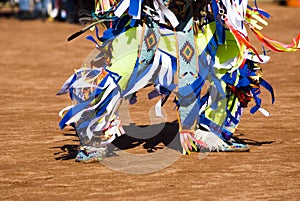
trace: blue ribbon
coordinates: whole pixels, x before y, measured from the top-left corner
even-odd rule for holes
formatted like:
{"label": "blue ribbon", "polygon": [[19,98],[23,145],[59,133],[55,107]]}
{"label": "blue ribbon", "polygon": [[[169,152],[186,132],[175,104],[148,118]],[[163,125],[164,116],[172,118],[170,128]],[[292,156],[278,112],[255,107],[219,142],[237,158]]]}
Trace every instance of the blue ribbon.
{"label": "blue ribbon", "polygon": [[212,8],[214,16],[214,17],[216,24],[216,31],[218,38],[218,44],[224,44],[225,42],[225,32],[224,21],[220,19],[219,10],[219,8],[217,4],[216,0],[212,0]]}
{"label": "blue ribbon", "polygon": [[96,40],[90,35],[89,35],[85,38],[91,41],[96,44],[96,45],[100,47],[100,46]]}
{"label": "blue ribbon", "polygon": [[250,109],[250,113],[253,114],[259,109],[261,104],[261,99],[257,96],[260,94],[260,90],[256,88],[251,88],[251,91],[253,95],[254,99],[256,103],[257,104]]}
{"label": "blue ribbon", "polygon": [[[198,104],[194,104],[193,108],[190,111],[187,117],[183,120],[182,125],[184,129],[185,125],[187,128],[191,128],[189,127],[194,124],[195,121],[198,116],[199,110],[199,106]],[[181,105],[182,103],[180,102],[179,104]]]}
{"label": "blue ribbon", "polygon": [[218,125],[212,121],[207,118],[206,118],[204,113],[202,113],[199,118],[199,124],[201,124],[209,126],[210,131],[219,137],[219,138],[224,139],[222,135],[222,127]]}
{"label": "blue ribbon", "polygon": [[[68,121],[75,115],[85,108],[88,107],[89,104],[105,90],[105,89],[101,89],[97,88],[92,94],[90,94],[89,98],[85,101],[81,103],[78,104],[68,111],[61,120],[59,124],[60,128],[62,129],[66,126],[66,122]],[[106,76],[101,82],[98,86],[101,86],[99,87],[103,88],[108,78],[108,76]]]}
{"label": "blue ribbon", "polygon": [[128,14],[132,16],[137,17],[139,12],[141,9],[140,5],[142,4],[144,0],[130,0],[130,4],[128,12]]}
{"label": "blue ribbon", "polygon": [[86,129],[89,125],[92,120],[99,117],[104,114],[105,111],[113,96],[114,96],[118,93],[118,89],[114,89],[107,97],[99,106],[97,109],[96,107],[94,111],[88,111],[91,113],[95,112],[95,115],[92,116],[88,115],[89,117],[86,121],[82,122],[77,126],[76,127],[77,130]]}
{"label": "blue ribbon", "polygon": [[272,105],[275,101],[275,98],[273,89],[271,85],[266,81],[263,79],[261,79],[260,84],[262,86],[270,92],[272,99]]}
{"label": "blue ribbon", "polygon": [[[225,97],[225,93],[222,87],[221,82],[216,76],[214,70],[215,70],[213,66],[214,66],[216,53],[217,51],[218,45],[216,41],[216,36],[214,35],[207,45],[203,51],[198,57],[198,64],[200,75],[202,78],[203,79],[207,79],[205,78],[209,75],[213,82],[217,90],[222,96],[224,99]],[[207,55],[208,53],[211,57],[211,60],[209,65],[207,59]]]}
{"label": "blue ribbon", "polygon": [[118,18],[114,21],[113,22],[112,28],[110,28],[103,32],[103,36],[100,38],[98,39],[102,42],[113,40],[116,36],[124,32],[133,27],[134,26],[128,25],[128,23],[131,19],[132,18],[128,15],[125,15],[120,18]]}

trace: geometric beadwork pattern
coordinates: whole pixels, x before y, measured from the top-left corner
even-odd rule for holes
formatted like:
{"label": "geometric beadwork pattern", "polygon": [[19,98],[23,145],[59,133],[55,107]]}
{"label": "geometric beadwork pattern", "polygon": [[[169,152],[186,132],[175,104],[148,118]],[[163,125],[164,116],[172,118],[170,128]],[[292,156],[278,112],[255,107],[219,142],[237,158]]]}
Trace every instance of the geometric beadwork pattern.
{"label": "geometric beadwork pattern", "polygon": [[153,29],[149,29],[147,34],[145,38],[145,42],[148,50],[150,50],[154,47],[155,47],[157,43],[157,39],[155,33],[154,34]]}
{"label": "geometric beadwork pattern", "polygon": [[193,56],[195,51],[194,50],[190,43],[187,40],[183,46],[180,51],[180,55],[182,56],[186,63],[190,63],[191,60]]}

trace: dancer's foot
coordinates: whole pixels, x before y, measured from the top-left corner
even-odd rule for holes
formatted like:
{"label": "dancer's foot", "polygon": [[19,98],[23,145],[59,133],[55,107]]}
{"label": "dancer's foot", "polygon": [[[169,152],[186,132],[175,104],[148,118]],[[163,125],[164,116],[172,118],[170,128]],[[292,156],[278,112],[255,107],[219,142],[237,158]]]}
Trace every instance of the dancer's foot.
{"label": "dancer's foot", "polygon": [[234,142],[226,142],[227,146],[225,146],[223,151],[226,152],[246,152],[250,151],[250,149],[247,144],[242,144]]}
{"label": "dancer's foot", "polygon": [[97,162],[102,161],[105,156],[106,156],[107,152],[107,147],[97,147],[85,146],[81,148],[77,155],[75,159],[76,162],[81,162],[86,163]]}
{"label": "dancer's foot", "polygon": [[248,145],[235,142],[233,139],[226,141],[222,139],[213,133],[209,131],[205,131],[198,129],[195,132],[195,138],[207,144],[207,146],[206,148],[211,151],[224,152],[246,152],[250,151],[250,148],[248,146]]}

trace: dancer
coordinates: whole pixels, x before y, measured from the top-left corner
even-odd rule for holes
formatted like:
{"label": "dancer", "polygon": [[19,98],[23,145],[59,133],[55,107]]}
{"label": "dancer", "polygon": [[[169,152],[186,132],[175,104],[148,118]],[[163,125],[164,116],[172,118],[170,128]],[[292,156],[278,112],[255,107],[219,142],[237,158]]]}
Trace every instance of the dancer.
{"label": "dancer", "polygon": [[[146,86],[153,85],[162,99],[157,105],[163,105],[171,93],[175,93],[180,135],[183,154],[205,146],[211,150],[232,151],[249,151],[247,145],[240,144],[233,141],[232,136],[239,122],[243,110],[253,98],[256,104],[250,111],[254,113],[259,110],[268,117],[268,112],[260,107],[260,86],[267,88],[270,92],[274,103],[274,95],[272,87],[261,76],[261,70],[258,64],[267,62],[270,58],[264,54],[260,55],[256,49],[250,43],[245,26],[249,26],[263,45],[275,51],[284,52],[292,52],[298,50],[300,34],[290,45],[285,45],[275,41],[263,35],[260,31],[263,27],[257,23],[268,25],[264,19],[269,17],[268,13],[255,7],[249,6],[247,1],[227,1],[161,0],[114,1],[108,0],[96,0],[95,22],[82,30],[72,35],[69,40],[73,39],[91,28],[95,28],[96,38],[90,36],[86,37],[95,44],[100,53],[91,61],[90,65],[77,70],[65,83],[57,95],[69,93],[71,99],[75,104],[64,109],[60,113],[62,117],[60,124],[62,129],[67,125],[72,125],[76,128],[82,147],[77,156],[76,161],[86,162],[99,161],[106,155],[106,146],[118,136],[124,133],[120,120],[117,115],[118,107],[124,99],[132,103],[136,102],[135,97],[136,92]],[[100,38],[97,25],[102,22],[108,28]],[[206,81],[210,83],[209,90],[201,97],[201,92]]]}

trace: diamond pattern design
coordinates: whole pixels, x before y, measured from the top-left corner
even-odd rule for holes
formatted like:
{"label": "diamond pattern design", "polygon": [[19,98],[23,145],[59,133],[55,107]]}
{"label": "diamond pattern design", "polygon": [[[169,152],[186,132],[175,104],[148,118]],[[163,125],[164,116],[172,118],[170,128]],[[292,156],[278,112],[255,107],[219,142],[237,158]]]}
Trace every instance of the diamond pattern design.
{"label": "diamond pattern design", "polygon": [[183,58],[184,59],[186,63],[190,63],[191,60],[194,55],[194,51],[195,52],[193,48],[189,42],[187,40],[181,49],[180,52],[180,53]]}
{"label": "diamond pattern design", "polygon": [[146,37],[145,38],[145,42],[148,50],[149,50],[155,47],[157,43],[157,41],[155,33],[150,29],[148,32]]}

